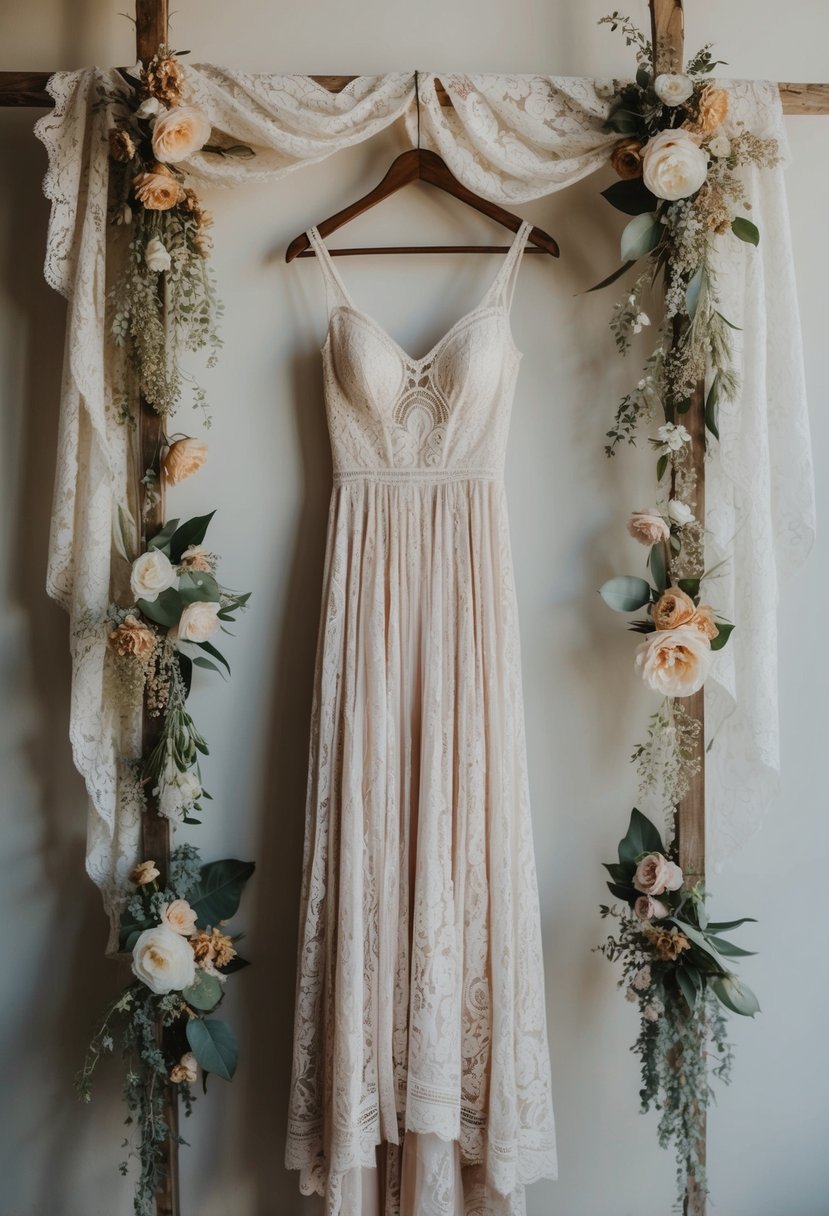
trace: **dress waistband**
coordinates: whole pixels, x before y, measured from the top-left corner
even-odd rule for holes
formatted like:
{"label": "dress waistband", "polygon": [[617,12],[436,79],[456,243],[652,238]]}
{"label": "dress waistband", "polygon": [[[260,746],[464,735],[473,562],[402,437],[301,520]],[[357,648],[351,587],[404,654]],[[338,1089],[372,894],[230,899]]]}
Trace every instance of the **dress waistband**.
{"label": "dress waistband", "polygon": [[363,481],[379,483],[440,483],[475,480],[501,480],[502,474],[495,469],[479,468],[423,469],[425,468],[399,469],[381,468],[374,469],[340,470],[334,472],[333,479],[335,485],[356,481]]}

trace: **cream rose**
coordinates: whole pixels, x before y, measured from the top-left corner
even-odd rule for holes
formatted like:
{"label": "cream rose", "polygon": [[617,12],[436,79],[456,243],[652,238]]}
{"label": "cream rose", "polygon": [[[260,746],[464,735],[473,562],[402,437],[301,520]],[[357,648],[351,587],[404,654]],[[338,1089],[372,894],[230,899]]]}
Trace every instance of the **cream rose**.
{"label": "cream rose", "polygon": [[637,648],[635,663],[649,687],[665,696],[676,697],[686,697],[697,691],[704,683],[711,666],[712,654],[709,639],[694,627],[682,626],[675,629],[656,630]]}
{"label": "cream rose", "polygon": [[195,767],[183,772],[176,770],[168,775],[154,791],[158,798],[158,809],[160,814],[172,821],[180,821],[183,815],[201,796],[203,791]]}
{"label": "cream rose", "polygon": [[175,106],[159,116],[153,125],[152,144],[154,154],[159,161],[169,163],[176,163],[187,159],[202,148],[209,138],[211,130],[210,122],[202,111],[192,106]]}
{"label": "cream rose", "polygon": [[708,150],[711,155],[719,159],[727,157],[731,154],[731,143],[727,136],[721,133],[719,133],[710,140],[707,145]]}
{"label": "cream rose", "polygon": [[184,199],[186,191],[170,170],[161,164],[156,164],[153,171],[140,173],[133,180],[133,188],[137,199],[148,210],[164,211],[174,207]]}
{"label": "cream rose", "polygon": [[688,595],[678,588],[670,588],[662,594],[652,610],[652,617],[657,630],[673,630],[689,623],[693,620],[696,610],[693,600]]}
{"label": "cream rose", "polygon": [[217,615],[221,607],[220,603],[212,602],[194,602],[186,606],[182,613],[177,626],[172,632],[175,641],[199,643],[205,641],[219,629],[220,625]]}
{"label": "cream rose", "polygon": [[156,866],[154,860],[147,860],[135,866],[129,875],[130,881],[136,885],[146,885],[154,881],[160,876],[160,872]]}
{"label": "cream rose", "polygon": [[719,630],[714,618],[714,610],[710,605],[704,604],[700,604],[697,608],[691,622],[693,626],[707,637],[711,642],[717,637]]}
{"label": "cream rose", "polygon": [[185,899],[176,899],[169,903],[162,905],[160,912],[161,922],[173,931],[187,938],[194,933],[196,926],[197,914]]}
{"label": "cream rose", "polygon": [[130,588],[136,599],[154,602],[160,593],[177,585],[177,575],[175,569],[165,554],[155,548],[140,556],[133,564],[130,579]]}
{"label": "cream rose", "polygon": [[670,537],[670,529],[661,516],[655,513],[643,511],[636,511],[631,513],[627,527],[631,536],[641,544],[651,546],[666,540]]}
{"label": "cream rose", "polygon": [[190,437],[186,437],[171,444],[163,460],[163,469],[166,482],[170,485],[176,485],[197,472],[204,464],[207,458],[208,446],[206,442]]}
{"label": "cream rose", "polygon": [[138,979],[159,996],[174,991],[183,991],[195,982],[196,968],[193,952],[187,940],[163,924],[143,931],[138,938],[133,949],[132,971]]}
{"label": "cream rose", "polygon": [[663,73],[656,76],[653,86],[657,98],[666,106],[673,107],[681,104],[690,98],[694,89],[693,82],[689,76],[682,74]]}
{"label": "cream rose", "polygon": [[178,1062],[171,1070],[169,1076],[170,1081],[175,1084],[188,1083],[194,1083],[198,1077],[198,1064],[195,1056],[191,1051],[183,1055]]}
{"label": "cream rose", "polygon": [[159,237],[153,237],[147,244],[145,251],[145,263],[150,271],[161,272],[169,271],[171,264],[171,256]]}
{"label": "cream rose", "polygon": [[667,509],[670,521],[680,527],[685,526],[692,522],[694,518],[693,513],[689,505],[678,499],[674,498],[669,500]]}
{"label": "cream rose", "polygon": [[684,129],[661,131],[646,144],[643,155],[643,177],[646,187],[657,197],[673,202],[696,193],[706,180],[708,169],[708,159],[693,136]]}
{"label": "cream rose", "polygon": [[663,918],[669,915],[669,909],[663,902],[648,895],[643,894],[638,897],[634,904],[634,911],[636,916],[641,920],[647,920]]}

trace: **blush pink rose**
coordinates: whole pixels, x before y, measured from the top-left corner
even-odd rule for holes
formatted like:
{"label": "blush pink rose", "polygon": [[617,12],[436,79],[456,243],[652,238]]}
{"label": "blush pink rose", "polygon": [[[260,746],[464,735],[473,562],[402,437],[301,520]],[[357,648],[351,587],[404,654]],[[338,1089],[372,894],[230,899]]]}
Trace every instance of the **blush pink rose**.
{"label": "blush pink rose", "polygon": [[638,896],[634,904],[634,911],[637,917],[642,920],[648,920],[662,918],[669,915],[669,908],[661,901],[645,894]]}
{"label": "blush pink rose", "polygon": [[650,853],[641,859],[637,866],[633,881],[634,888],[648,896],[657,896],[667,891],[677,890],[682,885],[683,877],[681,869],[660,853]]}

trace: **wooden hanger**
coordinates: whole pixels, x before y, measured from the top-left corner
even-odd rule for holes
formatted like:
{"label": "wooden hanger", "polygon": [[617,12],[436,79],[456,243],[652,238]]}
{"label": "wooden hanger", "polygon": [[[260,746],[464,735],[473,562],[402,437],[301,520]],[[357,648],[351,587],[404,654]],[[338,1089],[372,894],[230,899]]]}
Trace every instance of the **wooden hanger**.
{"label": "wooden hanger", "polygon": [[[456,178],[440,156],[420,147],[420,101],[416,75],[416,92],[418,123],[418,146],[397,156],[378,185],[366,195],[315,226],[323,239],[355,218],[383,201],[403,187],[415,181],[423,181],[448,193],[514,232],[518,231],[524,221],[521,217],[471,191]],[[480,245],[421,246],[383,246],[328,249],[331,256],[350,256],[364,254],[396,253],[415,254],[443,252],[482,253],[508,252],[509,246]],[[557,258],[560,252],[556,241],[540,228],[533,227],[527,237],[532,247],[526,247],[526,253],[548,253]],[[287,263],[299,256],[315,256],[306,232],[292,240],[286,251]]]}

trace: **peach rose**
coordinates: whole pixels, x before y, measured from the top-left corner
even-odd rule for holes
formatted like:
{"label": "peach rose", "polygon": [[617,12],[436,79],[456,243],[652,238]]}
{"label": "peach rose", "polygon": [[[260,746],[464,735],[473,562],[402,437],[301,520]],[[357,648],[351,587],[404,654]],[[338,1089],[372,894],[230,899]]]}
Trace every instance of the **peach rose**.
{"label": "peach rose", "polygon": [[206,442],[193,438],[188,437],[176,441],[170,446],[163,460],[163,470],[167,484],[175,486],[198,471],[204,464],[207,458],[208,446]]}
{"label": "peach rose", "polygon": [[729,97],[726,91],[711,84],[707,84],[700,95],[696,120],[697,127],[706,134],[711,133],[723,123],[728,115],[729,105]]}
{"label": "peach rose", "polygon": [[678,588],[668,588],[653,607],[652,614],[653,620],[657,630],[672,630],[689,623],[693,620],[696,610],[693,599]]}
{"label": "peach rose", "polygon": [[634,179],[642,176],[642,142],[635,138],[626,138],[616,144],[611,154],[610,160],[612,166],[620,178],[626,180]]}
{"label": "peach rose", "polygon": [[118,627],[110,633],[109,640],[113,650],[120,656],[130,656],[146,661],[154,651],[156,640],[154,632],[130,613]]}
{"label": "peach rose", "polygon": [[214,556],[206,546],[200,545],[194,545],[188,547],[183,553],[180,560],[180,566],[184,569],[197,572],[212,573],[214,566]]}
{"label": "peach rose", "polygon": [[664,519],[659,514],[643,511],[632,512],[627,525],[630,535],[641,544],[651,546],[666,540],[670,537],[670,530]]}
{"label": "peach rose", "polygon": [[217,615],[221,607],[220,603],[214,602],[197,601],[186,605],[183,610],[177,626],[169,632],[171,639],[183,642],[201,643],[205,641],[215,633],[221,626]]}
{"label": "peach rose", "polygon": [[185,937],[189,937],[196,929],[197,914],[185,899],[176,899],[169,903],[162,905],[160,912],[161,922],[174,931]]}
{"label": "peach rose", "polygon": [[136,885],[141,886],[146,885],[156,880],[160,876],[160,872],[157,868],[153,860],[147,860],[135,866],[129,875],[129,880]]}
{"label": "peach rose", "polygon": [[638,897],[634,904],[634,911],[637,917],[642,920],[647,920],[663,918],[669,915],[669,909],[662,901],[643,894]]}
{"label": "peach rose", "polygon": [[714,613],[712,607],[706,604],[701,604],[697,608],[691,621],[691,625],[702,633],[711,641],[717,637],[719,631],[714,618]]}
{"label": "peach rose", "polygon": [[198,1066],[196,1058],[193,1053],[189,1052],[183,1055],[178,1062],[171,1070],[169,1076],[170,1081],[175,1084],[188,1083],[194,1083],[198,1077]]}
{"label": "peach rose", "polygon": [[211,130],[210,122],[202,111],[192,106],[175,106],[158,117],[153,127],[152,142],[154,154],[159,162],[176,163],[187,159],[202,148],[209,138]]}
{"label": "peach rose", "polygon": [[137,199],[146,209],[160,211],[169,210],[178,204],[184,198],[184,189],[172,172],[160,164],[156,164],[152,171],[139,173],[133,180],[133,188]]}
{"label": "peach rose", "polygon": [[635,663],[644,680],[651,689],[669,697],[688,697],[702,687],[710,669],[712,654],[709,639],[694,627],[682,626],[675,629],[656,630],[637,648]]}

